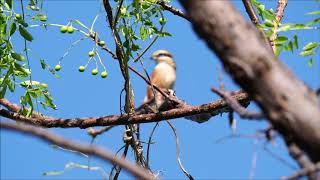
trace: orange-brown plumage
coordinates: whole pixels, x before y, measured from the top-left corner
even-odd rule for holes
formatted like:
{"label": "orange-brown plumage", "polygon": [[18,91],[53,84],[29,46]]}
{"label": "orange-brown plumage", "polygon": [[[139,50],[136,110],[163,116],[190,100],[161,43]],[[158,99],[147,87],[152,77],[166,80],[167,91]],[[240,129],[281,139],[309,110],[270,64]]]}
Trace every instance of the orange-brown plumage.
{"label": "orange-brown plumage", "polygon": [[[151,82],[157,86],[158,87],[164,90],[172,89],[176,80],[176,66],[172,56],[168,51],[164,50],[158,50],[152,54],[151,58],[155,60],[157,64],[156,65],[154,70],[151,75]],[[144,102],[146,102],[152,99],[154,95],[154,93],[150,85],[147,88],[147,94],[144,100]]]}

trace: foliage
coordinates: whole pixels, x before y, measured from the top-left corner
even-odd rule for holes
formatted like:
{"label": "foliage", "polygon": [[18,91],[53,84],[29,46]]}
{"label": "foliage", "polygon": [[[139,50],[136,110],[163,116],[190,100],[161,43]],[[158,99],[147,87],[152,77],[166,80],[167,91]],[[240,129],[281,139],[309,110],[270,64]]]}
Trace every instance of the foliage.
{"label": "foliage", "polygon": [[[0,98],[5,97],[7,90],[14,92],[17,87],[23,88],[25,92],[20,98],[20,102],[23,107],[21,113],[25,115],[30,116],[34,107],[34,102],[40,102],[43,108],[49,107],[54,109],[57,107],[53,104],[53,100],[47,89],[48,85],[47,84],[32,80],[31,69],[29,65],[29,61],[28,52],[31,50],[27,48],[28,42],[32,42],[34,38],[28,30],[30,24],[26,21],[31,21],[42,22],[46,21],[46,16],[41,13],[41,8],[37,5],[41,6],[42,2],[38,4],[32,0],[30,2],[26,9],[30,13],[26,16],[24,7],[22,5],[22,14],[18,13],[14,10],[14,0],[1,0],[0,7],[1,14],[0,15],[0,57],[0,72],[1,76],[0,81]],[[23,51],[19,51],[12,42],[13,36],[20,36],[20,41],[24,42],[24,47]]]}
{"label": "foliage", "polygon": [[[71,52],[72,48],[78,45],[82,40],[90,40],[87,42],[94,43],[93,47],[88,54],[89,58],[86,64],[79,66],[79,72],[84,72],[87,67],[90,63],[95,63],[96,67],[90,71],[93,76],[99,74],[99,67],[103,69],[100,74],[102,78],[106,78],[108,74],[106,68],[100,56],[99,47],[104,50],[108,48],[105,41],[98,37],[98,33],[94,29],[95,23],[99,15],[94,18],[90,28],[78,19],[70,20],[65,24],[47,23],[48,17],[42,13],[43,1],[38,1],[30,0],[28,6],[24,8],[22,0],[20,6],[15,4],[16,2],[12,0],[1,0],[0,8],[1,14],[0,20],[1,24],[0,51],[1,55],[0,66],[0,72],[1,76],[0,81],[0,98],[4,98],[8,90],[13,93],[17,87],[22,88],[26,91],[20,98],[20,102],[23,107],[22,114],[30,116],[36,103],[40,103],[44,109],[48,107],[55,109],[57,108],[53,103],[53,99],[49,93],[47,84],[33,80],[28,55],[31,51],[28,47],[28,43],[32,43],[34,36],[29,32],[29,28],[42,27],[46,28],[55,27],[59,28],[61,33],[73,34],[74,32],[81,33],[83,37],[73,42],[53,68],[43,59],[39,59],[42,68],[47,70],[58,78],[57,71],[63,70],[62,63],[63,59]],[[152,44],[160,37],[172,36],[163,30],[166,20],[163,14],[163,9],[153,0],[148,0],[140,2],[134,1],[127,4],[122,1],[115,0],[116,4],[114,10],[119,18],[116,28],[120,35],[122,40],[124,49],[126,62],[134,58],[134,53],[140,55],[146,52],[150,46],[139,53],[142,49],[141,45],[143,41],[150,40],[154,37]],[[24,49],[21,53],[16,49],[12,41],[12,36],[20,36],[19,42],[24,42]],[[15,9],[16,6],[21,8],[21,14],[17,13]]]}
{"label": "foliage", "polygon": [[[290,31],[307,30],[317,30],[320,28],[315,25],[320,25],[320,18],[318,17],[309,22],[303,24],[301,23],[281,23],[277,21],[274,11],[271,9],[267,10],[263,4],[255,0],[252,0],[252,2],[263,22],[259,26],[265,33],[269,38],[276,34],[279,34],[274,41],[276,48],[276,54],[278,57],[280,53],[286,51],[290,51],[293,53],[294,51],[299,49],[298,35],[295,33],[292,38],[288,37],[284,32]],[[309,65],[312,65],[313,57],[319,46],[319,42],[310,42],[303,47],[299,55],[302,56],[309,56]],[[318,16],[320,15],[320,11],[313,11],[306,14],[309,15]]]}

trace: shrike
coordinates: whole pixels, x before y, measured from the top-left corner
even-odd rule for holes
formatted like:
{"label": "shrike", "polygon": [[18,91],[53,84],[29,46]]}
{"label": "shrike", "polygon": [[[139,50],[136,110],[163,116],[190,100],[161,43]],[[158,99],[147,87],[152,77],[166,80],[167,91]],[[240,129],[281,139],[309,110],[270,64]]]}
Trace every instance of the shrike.
{"label": "shrike", "polygon": [[[153,59],[156,63],[154,70],[151,75],[151,83],[155,85],[161,89],[161,90],[166,91],[171,90],[174,86],[176,79],[176,65],[173,59],[173,57],[171,53],[165,50],[157,50],[151,55],[151,59]],[[154,94],[156,94],[156,104],[161,105],[157,101],[158,98],[163,98],[158,92],[154,92],[151,86],[147,86],[147,93],[144,99],[144,103],[145,103],[153,99],[154,99]]]}

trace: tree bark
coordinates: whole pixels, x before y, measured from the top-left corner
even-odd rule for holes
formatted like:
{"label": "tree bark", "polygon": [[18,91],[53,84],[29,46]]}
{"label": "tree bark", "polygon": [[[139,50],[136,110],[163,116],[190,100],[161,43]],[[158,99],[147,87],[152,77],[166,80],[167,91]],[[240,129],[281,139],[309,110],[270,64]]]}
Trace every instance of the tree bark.
{"label": "tree bark", "polygon": [[184,7],[196,33],[207,43],[208,47],[218,55],[225,69],[240,86],[252,96],[254,101],[258,104],[275,129],[279,131],[285,138],[293,140],[299,147],[305,151],[314,162],[320,161],[320,108],[315,93],[305,86],[303,82],[299,81],[268,49],[265,43],[261,40],[259,31],[250,23],[245,20],[229,1],[211,0],[180,0]]}

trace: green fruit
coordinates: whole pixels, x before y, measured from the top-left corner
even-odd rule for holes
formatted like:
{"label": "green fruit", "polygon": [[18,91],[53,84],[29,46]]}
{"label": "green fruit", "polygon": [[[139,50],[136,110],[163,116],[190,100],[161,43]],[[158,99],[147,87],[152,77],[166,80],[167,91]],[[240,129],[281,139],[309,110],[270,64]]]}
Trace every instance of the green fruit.
{"label": "green fruit", "polygon": [[55,66],[55,70],[58,71],[60,71],[61,67],[59,64]]}
{"label": "green fruit", "polygon": [[45,22],[47,21],[47,16],[43,15],[41,16],[40,17],[40,21]]}
{"label": "green fruit", "polygon": [[79,66],[79,72],[84,72],[85,71],[85,67],[83,66]]}
{"label": "green fruit", "polygon": [[41,84],[39,85],[44,88],[48,88],[48,84],[43,83]]}
{"label": "green fruit", "polygon": [[90,56],[88,57],[93,57],[95,55],[94,51],[89,51],[88,55]]}
{"label": "green fruit", "polygon": [[159,21],[160,24],[163,25],[166,23],[166,19],[164,18],[160,18]]}
{"label": "green fruit", "polygon": [[109,74],[105,71],[104,70],[101,74],[102,79],[103,78],[106,78],[108,75]]}
{"label": "green fruit", "polygon": [[72,33],[74,32],[74,28],[72,26],[68,26],[67,28],[67,32],[71,34]]}
{"label": "green fruit", "polygon": [[91,72],[92,75],[97,75],[98,73],[98,69],[93,69]]}
{"label": "green fruit", "polygon": [[16,19],[21,19],[21,15],[17,13],[18,14],[15,14]]}
{"label": "green fruit", "polygon": [[67,26],[62,26],[60,29],[61,34],[62,33],[66,33],[68,28]]}
{"label": "green fruit", "polygon": [[98,44],[100,46],[104,46],[105,45],[105,41],[99,41]]}

